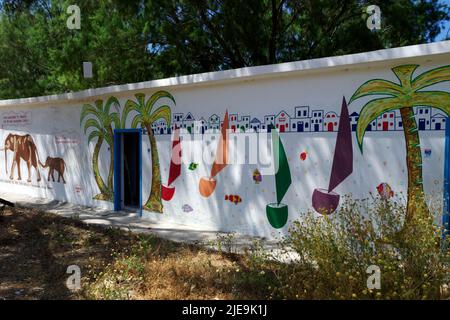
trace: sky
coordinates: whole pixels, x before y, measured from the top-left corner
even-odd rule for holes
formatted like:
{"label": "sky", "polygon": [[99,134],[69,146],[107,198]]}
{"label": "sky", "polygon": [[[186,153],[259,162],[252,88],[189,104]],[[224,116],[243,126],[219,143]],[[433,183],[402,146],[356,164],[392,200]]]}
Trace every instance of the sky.
{"label": "sky", "polygon": [[[444,40],[446,37],[448,32],[449,37],[450,35],[450,21],[446,21],[448,22],[444,22],[443,29],[439,35],[436,39],[437,41]],[[444,4],[447,4],[450,8],[450,0],[441,0],[440,2]]]}

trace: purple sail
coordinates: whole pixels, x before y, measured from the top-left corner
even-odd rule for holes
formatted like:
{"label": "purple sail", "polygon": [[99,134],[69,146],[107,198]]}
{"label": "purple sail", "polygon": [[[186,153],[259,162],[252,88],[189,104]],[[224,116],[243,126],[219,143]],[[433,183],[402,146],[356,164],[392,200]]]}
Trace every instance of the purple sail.
{"label": "purple sail", "polygon": [[312,205],[315,210],[321,214],[331,214],[336,210],[339,204],[340,196],[332,191],[351,174],[353,170],[353,157],[352,142],[350,120],[345,96],[343,99],[338,130],[332,167],[328,190],[324,189],[316,188],[313,193],[312,200]]}
{"label": "purple sail", "polygon": [[348,109],[345,97],[343,97],[342,107],[341,109],[340,118],[337,136],[333,161],[330,180],[329,183],[328,192],[332,191],[352,173],[353,169],[353,153],[350,121]]}

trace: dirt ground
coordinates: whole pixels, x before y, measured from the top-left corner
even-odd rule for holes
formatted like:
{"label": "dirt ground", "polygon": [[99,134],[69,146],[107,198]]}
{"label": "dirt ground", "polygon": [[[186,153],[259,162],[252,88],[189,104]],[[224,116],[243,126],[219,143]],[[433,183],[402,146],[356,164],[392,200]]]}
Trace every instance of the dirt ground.
{"label": "dirt ground", "polygon": [[[53,214],[23,208],[5,209],[0,218],[0,299],[170,299],[257,299],[266,297],[267,276],[259,275],[260,270],[252,273],[241,257],[237,255],[214,252],[197,246],[182,244],[160,239],[155,236],[144,236],[117,229],[88,225],[76,219],[63,218]],[[66,273],[69,265],[76,265],[80,267],[82,275],[82,290],[75,293],[67,289],[66,282],[70,274]]]}
{"label": "dirt ground", "polygon": [[110,253],[112,249],[119,247],[126,247],[133,241],[133,237],[128,238],[104,228],[93,226],[89,226],[77,220],[63,218],[50,214],[27,209],[17,208],[12,210],[6,209],[0,219],[0,299],[71,299],[80,297],[67,289],[66,281],[69,276],[66,272],[69,265],[78,265],[82,270],[91,265],[91,269],[95,269],[95,262],[99,267],[112,259]]}

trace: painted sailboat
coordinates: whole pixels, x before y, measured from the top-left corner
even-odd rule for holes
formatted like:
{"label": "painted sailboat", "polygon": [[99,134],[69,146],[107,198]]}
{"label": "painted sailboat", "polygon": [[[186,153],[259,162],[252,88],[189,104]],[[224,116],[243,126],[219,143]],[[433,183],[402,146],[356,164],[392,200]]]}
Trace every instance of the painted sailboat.
{"label": "painted sailboat", "polygon": [[275,182],[277,199],[277,203],[271,203],[266,206],[266,214],[270,224],[277,229],[281,228],[286,224],[288,216],[288,205],[281,203],[292,182],[291,177],[290,170],[285,150],[277,130],[273,128],[272,133],[273,158],[275,161]]}
{"label": "painted sailboat", "polygon": [[180,139],[179,128],[176,128],[174,132],[174,136],[172,144],[172,150],[171,161],[169,171],[169,175],[167,185],[162,185],[161,194],[162,199],[166,201],[170,201],[173,197],[175,192],[175,186],[172,185],[175,180],[181,175],[181,148]]}
{"label": "painted sailboat", "polygon": [[340,199],[340,195],[332,191],[345,180],[353,171],[353,153],[352,144],[351,129],[348,109],[345,97],[343,98],[339,124],[331,173],[328,190],[319,188],[314,190],[312,198],[312,206],[319,214],[331,214],[337,209]]}
{"label": "painted sailboat", "polygon": [[217,149],[216,156],[213,164],[211,170],[210,177],[201,177],[199,184],[199,188],[200,194],[204,197],[209,197],[215,190],[217,182],[215,178],[219,172],[223,170],[228,164],[228,155],[229,143],[228,134],[229,124],[228,115],[228,111],[226,111],[224,118],[223,124],[221,130],[221,134]]}

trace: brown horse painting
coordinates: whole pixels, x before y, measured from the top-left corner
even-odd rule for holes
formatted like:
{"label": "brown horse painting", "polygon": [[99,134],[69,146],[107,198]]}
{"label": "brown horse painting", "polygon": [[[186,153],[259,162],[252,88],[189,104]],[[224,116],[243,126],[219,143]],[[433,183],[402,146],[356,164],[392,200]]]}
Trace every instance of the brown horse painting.
{"label": "brown horse painting", "polygon": [[66,166],[64,160],[61,158],[57,158],[47,157],[47,158],[44,165],[40,165],[44,168],[49,168],[48,177],[48,181],[50,181],[50,177],[52,177],[52,181],[55,182],[54,174],[55,170],[58,174],[58,180],[57,182],[59,183],[62,177],[62,181],[65,185],[66,182],[64,178],[64,174]]}
{"label": "brown horse painting", "polygon": [[31,183],[31,166],[33,166],[37,172],[37,181],[40,181],[41,179],[40,173],[38,167],[38,162],[42,165],[40,161],[36,146],[33,139],[30,134],[23,135],[9,134],[5,140],[4,148],[0,149],[5,151],[5,166],[6,172],[8,175],[7,160],[7,151],[11,151],[14,152],[13,158],[13,162],[11,166],[10,179],[12,180],[14,177],[14,170],[17,165],[18,176],[18,180],[21,180],[20,164],[21,158],[26,162],[28,170],[28,177],[27,181]]}

